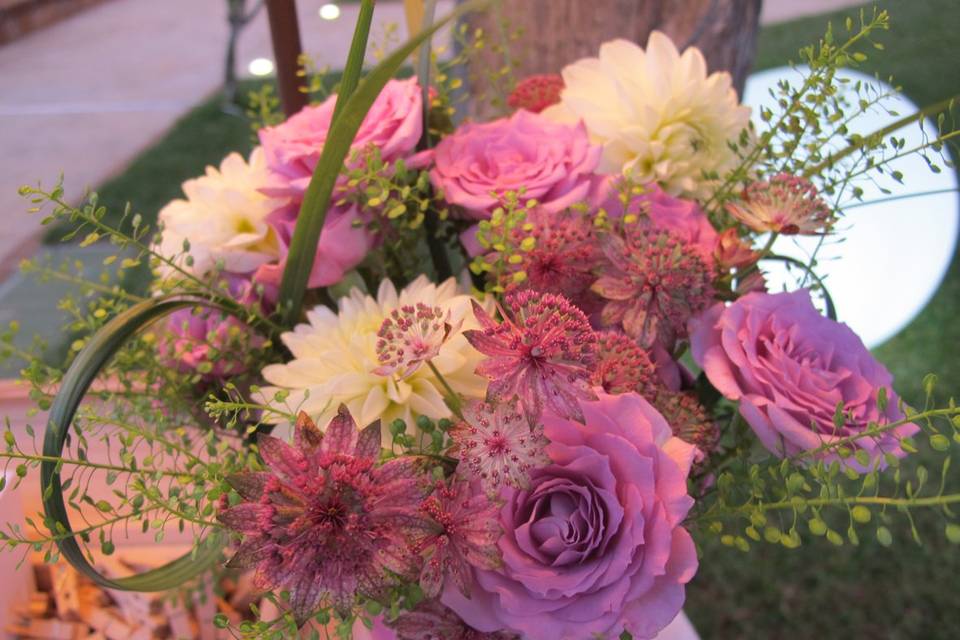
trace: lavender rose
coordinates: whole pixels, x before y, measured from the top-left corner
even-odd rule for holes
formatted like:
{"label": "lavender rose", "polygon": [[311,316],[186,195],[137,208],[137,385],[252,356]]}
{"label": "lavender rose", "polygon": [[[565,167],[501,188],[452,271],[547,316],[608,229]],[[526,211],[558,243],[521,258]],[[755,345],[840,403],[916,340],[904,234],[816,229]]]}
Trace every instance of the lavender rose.
{"label": "lavender rose", "polygon": [[531,472],[528,490],[505,490],[500,522],[505,532],[498,543],[504,559],[501,570],[475,570],[475,581],[468,600],[453,585],[444,590],[442,601],[479,631],[512,630],[531,640],[579,640],[592,637],[615,637],[625,629],[638,639],[653,637],[676,617],[683,604],[686,584],[693,576],[698,565],[693,541],[680,524],[694,501],[687,495],[686,480],[696,448],[672,436],[670,428],[658,412],[637,394],[607,395],[598,389],[598,401],[581,401],[585,425],[550,414],[544,415],[544,430],[551,443],[546,449],[553,463]]}
{"label": "lavender rose", "polygon": [[[858,336],[847,326],[822,316],[813,305],[808,290],[776,294],[750,293],[726,307],[719,303],[690,324],[691,344],[694,359],[703,368],[711,383],[727,398],[739,401],[740,412],[767,449],[779,457],[791,456],[863,432],[871,422],[882,424],[902,420],[890,373],[872,357]],[[876,436],[855,439],[851,445],[868,452],[872,463],[886,453],[901,457],[905,454],[898,441],[919,431],[916,425],[908,423]],[[842,428],[835,427],[834,416],[841,404],[847,421]],[[878,391],[884,387],[888,399],[885,409],[878,402]],[[865,470],[852,456],[847,461],[853,468]],[[823,456],[830,461],[835,454]]]}
{"label": "lavender rose", "polygon": [[503,193],[523,191],[523,199],[537,199],[540,208],[548,212],[558,212],[576,203],[593,199],[604,181],[594,173],[600,159],[601,149],[591,144],[584,126],[558,124],[530,111],[520,110],[508,117],[481,124],[465,124],[438,144],[432,156],[434,165],[430,173],[432,184],[442,192],[447,202],[462,207],[467,217],[477,220],[489,218],[493,210],[502,204]]}

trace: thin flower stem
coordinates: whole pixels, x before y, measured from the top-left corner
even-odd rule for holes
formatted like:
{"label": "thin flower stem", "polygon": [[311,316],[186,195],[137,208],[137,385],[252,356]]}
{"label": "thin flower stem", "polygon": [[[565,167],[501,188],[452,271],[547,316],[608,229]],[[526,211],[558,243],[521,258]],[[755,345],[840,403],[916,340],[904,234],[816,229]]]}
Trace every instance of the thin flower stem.
{"label": "thin flower stem", "polygon": [[[937,506],[956,503],[960,503],[960,493],[943,496],[931,496],[923,498],[899,498],[876,496],[856,496],[828,498],[804,499],[804,504],[809,507],[863,505],[877,505],[893,507],[924,507]],[[760,508],[765,511],[792,508],[796,506],[793,500],[785,500],[776,502],[749,506],[750,509]]]}
{"label": "thin flower stem", "polygon": [[4,458],[21,460],[33,462],[50,462],[110,471],[139,475],[154,475],[159,474],[171,477],[182,477],[192,475],[181,472],[145,469],[136,469],[101,463],[95,463],[87,461],[64,458],[55,456],[33,455],[33,454],[10,452],[0,452],[0,459]]}
{"label": "thin flower stem", "polygon": [[875,428],[866,430],[857,434],[838,439],[811,450],[804,451],[790,458],[794,461],[816,456],[821,453],[835,449],[863,438],[874,437],[901,426],[920,420],[928,420],[932,418],[960,415],[960,408],[947,408],[930,410],[908,416],[900,420],[883,425],[879,425]]}
{"label": "thin flower stem", "polygon": [[451,387],[444,377],[432,362],[431,360],[427,360],[426,363],[447,392],[446,403],[455,416],[464,421],[464,418],[461,409],[461,403],[458,395]]}

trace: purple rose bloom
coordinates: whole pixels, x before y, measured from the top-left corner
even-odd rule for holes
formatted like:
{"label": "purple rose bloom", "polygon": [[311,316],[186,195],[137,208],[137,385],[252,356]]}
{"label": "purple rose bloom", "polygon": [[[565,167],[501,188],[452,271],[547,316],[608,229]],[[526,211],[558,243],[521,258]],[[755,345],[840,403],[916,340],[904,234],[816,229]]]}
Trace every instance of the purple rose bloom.
{"label": "purple rose bloom", "polygon": [[504,561],[500,570],[475,570],[475,581],[467,600],[453,584],[446,587],[441,601],[479,631],[512,630],[531,640],[580,640],[596,636],[615,637],[626,629],[637,639],[651,638],[672,621],[683,605],[686,584],[695,574],[698,564],[693,542],[681,522],[694,502],[687,494],[686,480],[696,448],[674,437],[662,416],[638,394],[608,395],[598,388],[598,401],[581,401],[585,425],[551,414],[544,415],[544,431],[552,443],[546,448],[552,463],[531,473],[528,490],[504,489],[500,519],[504,534],[498,542]]}
{"label": "purple rose bloom", "polygon": [[[749,293],[727,307],[719,303],[690,324],[692,355],[716,388],[728,399],[739,401],[739,410],[766,448],[779,457],[791,456],[864,431],[872,421],[881,425],[903,419],[889,372],[873,358],[858,336],[845,325],[822,316],[812,303],[808,290],[775,294]],[[916,425],[908,423],[876,437],[864,437],[851,442],[854,447],[867,451],[873,461],[888,453],[901,457],[905,454],[898,441],[919,431]],[[837,429],[833,420],[839,404],[847,418],[844,426]],[[880,407],[877,400],[880,388],[885,388],[888,400],[885,408]],[[846,462],[854,468],[864,470],[851,456]],[[824,456],[825,460],[833,460],[836,454]]]}
{"label": "purple rose bloom", "polygon": [[572,126],[557,123],[525,110],[519,110],[510,117],[479,124],[465,124],[439,143],[432,154],[433,167],[429,173],[433,186],[442,191],[446,201],[464,208],[467,217],[477,220],[489,218],[493,210],[501,206],[503,193],[523,190],[522,199],[537,199],[540,208],[549,213],[556,213],[579,202],[593,200],[603,185],[604,179],[594,173],[600,159],[601,148],[591,144],[583,124]]}

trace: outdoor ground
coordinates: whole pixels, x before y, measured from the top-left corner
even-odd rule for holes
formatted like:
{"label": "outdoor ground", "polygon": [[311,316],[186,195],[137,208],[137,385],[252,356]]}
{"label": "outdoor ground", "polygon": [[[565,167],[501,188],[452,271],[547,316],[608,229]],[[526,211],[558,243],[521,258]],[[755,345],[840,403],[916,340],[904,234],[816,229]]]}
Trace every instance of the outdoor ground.
{"label": "outdoor ground", "polygon": [[[956,585],[960,570],[960,549],[944,542],[941,522],[935,516],[919,522],[925,545],[917,546],[902,529],[894,546],[886,549],[867,539],[857,548],[834,548],[825,541],[807,544],[795,551],[757,544],[749,555],[709,545],[700,572],[688,591],[687,613],[705,638],[960,638],[960,614],[956,600]],[[228,150],[248,151],[252,142],[249,126],[244,119],[224,114],[216,97],[183,117],[163,140],[137,158],[124,173],[99,188],[102,203],[120,210],[128,200],[148,217],[179,193],[180,182],[202,172],[205,165],[218,162]],[[960,92],[960,69],[955,56],[960,34],[960,16],[956,0],[901,0],[882,3],[892,14],[893,31],[881,38],[887,46],[865,65],[866,70],[893,76],[916,104],[928,105]],[[944,394],[960,392],[960,321],[960,260],[955,259],[938,294],[920,317],[899,335],[875,351],[894,373],[899,391],[908,399],[919,398],[922,376],[930,370],[939,373]],[[826,15],[763,28],[756,68],[774,67],[796,57],[797,48],[816,41],[824,31]],[[838,26],[848,11],[829,16]]]}

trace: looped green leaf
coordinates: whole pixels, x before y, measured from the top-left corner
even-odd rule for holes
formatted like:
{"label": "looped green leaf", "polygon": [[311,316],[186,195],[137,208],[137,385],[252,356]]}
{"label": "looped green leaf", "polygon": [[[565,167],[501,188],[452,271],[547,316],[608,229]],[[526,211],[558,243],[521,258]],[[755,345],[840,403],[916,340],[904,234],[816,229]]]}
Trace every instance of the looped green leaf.
{"label": "looped green leaf", "polygon": [[[148,299],[131,307],[114,318],[100,329],[77,356],[66,373],[51,407],[43,445],[43,454],[46,458],[41,465],[41,486],[45,513],[48,521],[58,530],[69,534],[72,530],[63,496],[58,459],[62,454],[69,430],[77,410],[90,386],[111,357],[139,330],[151,322],[179,309],[202,306],[236,315],[242,310],[226,306],[198,295],[183,294]],[[213,533],[189,553],[161,567],[125,578],[111,579],[98,572],[88,561],[74,536],[58,539],[57,544],[63,556],[79,571],[102,587],[130,591],[162,591],[182,585],[185,581],[203,572],[220,558],[226,539],[223,534]]]}

